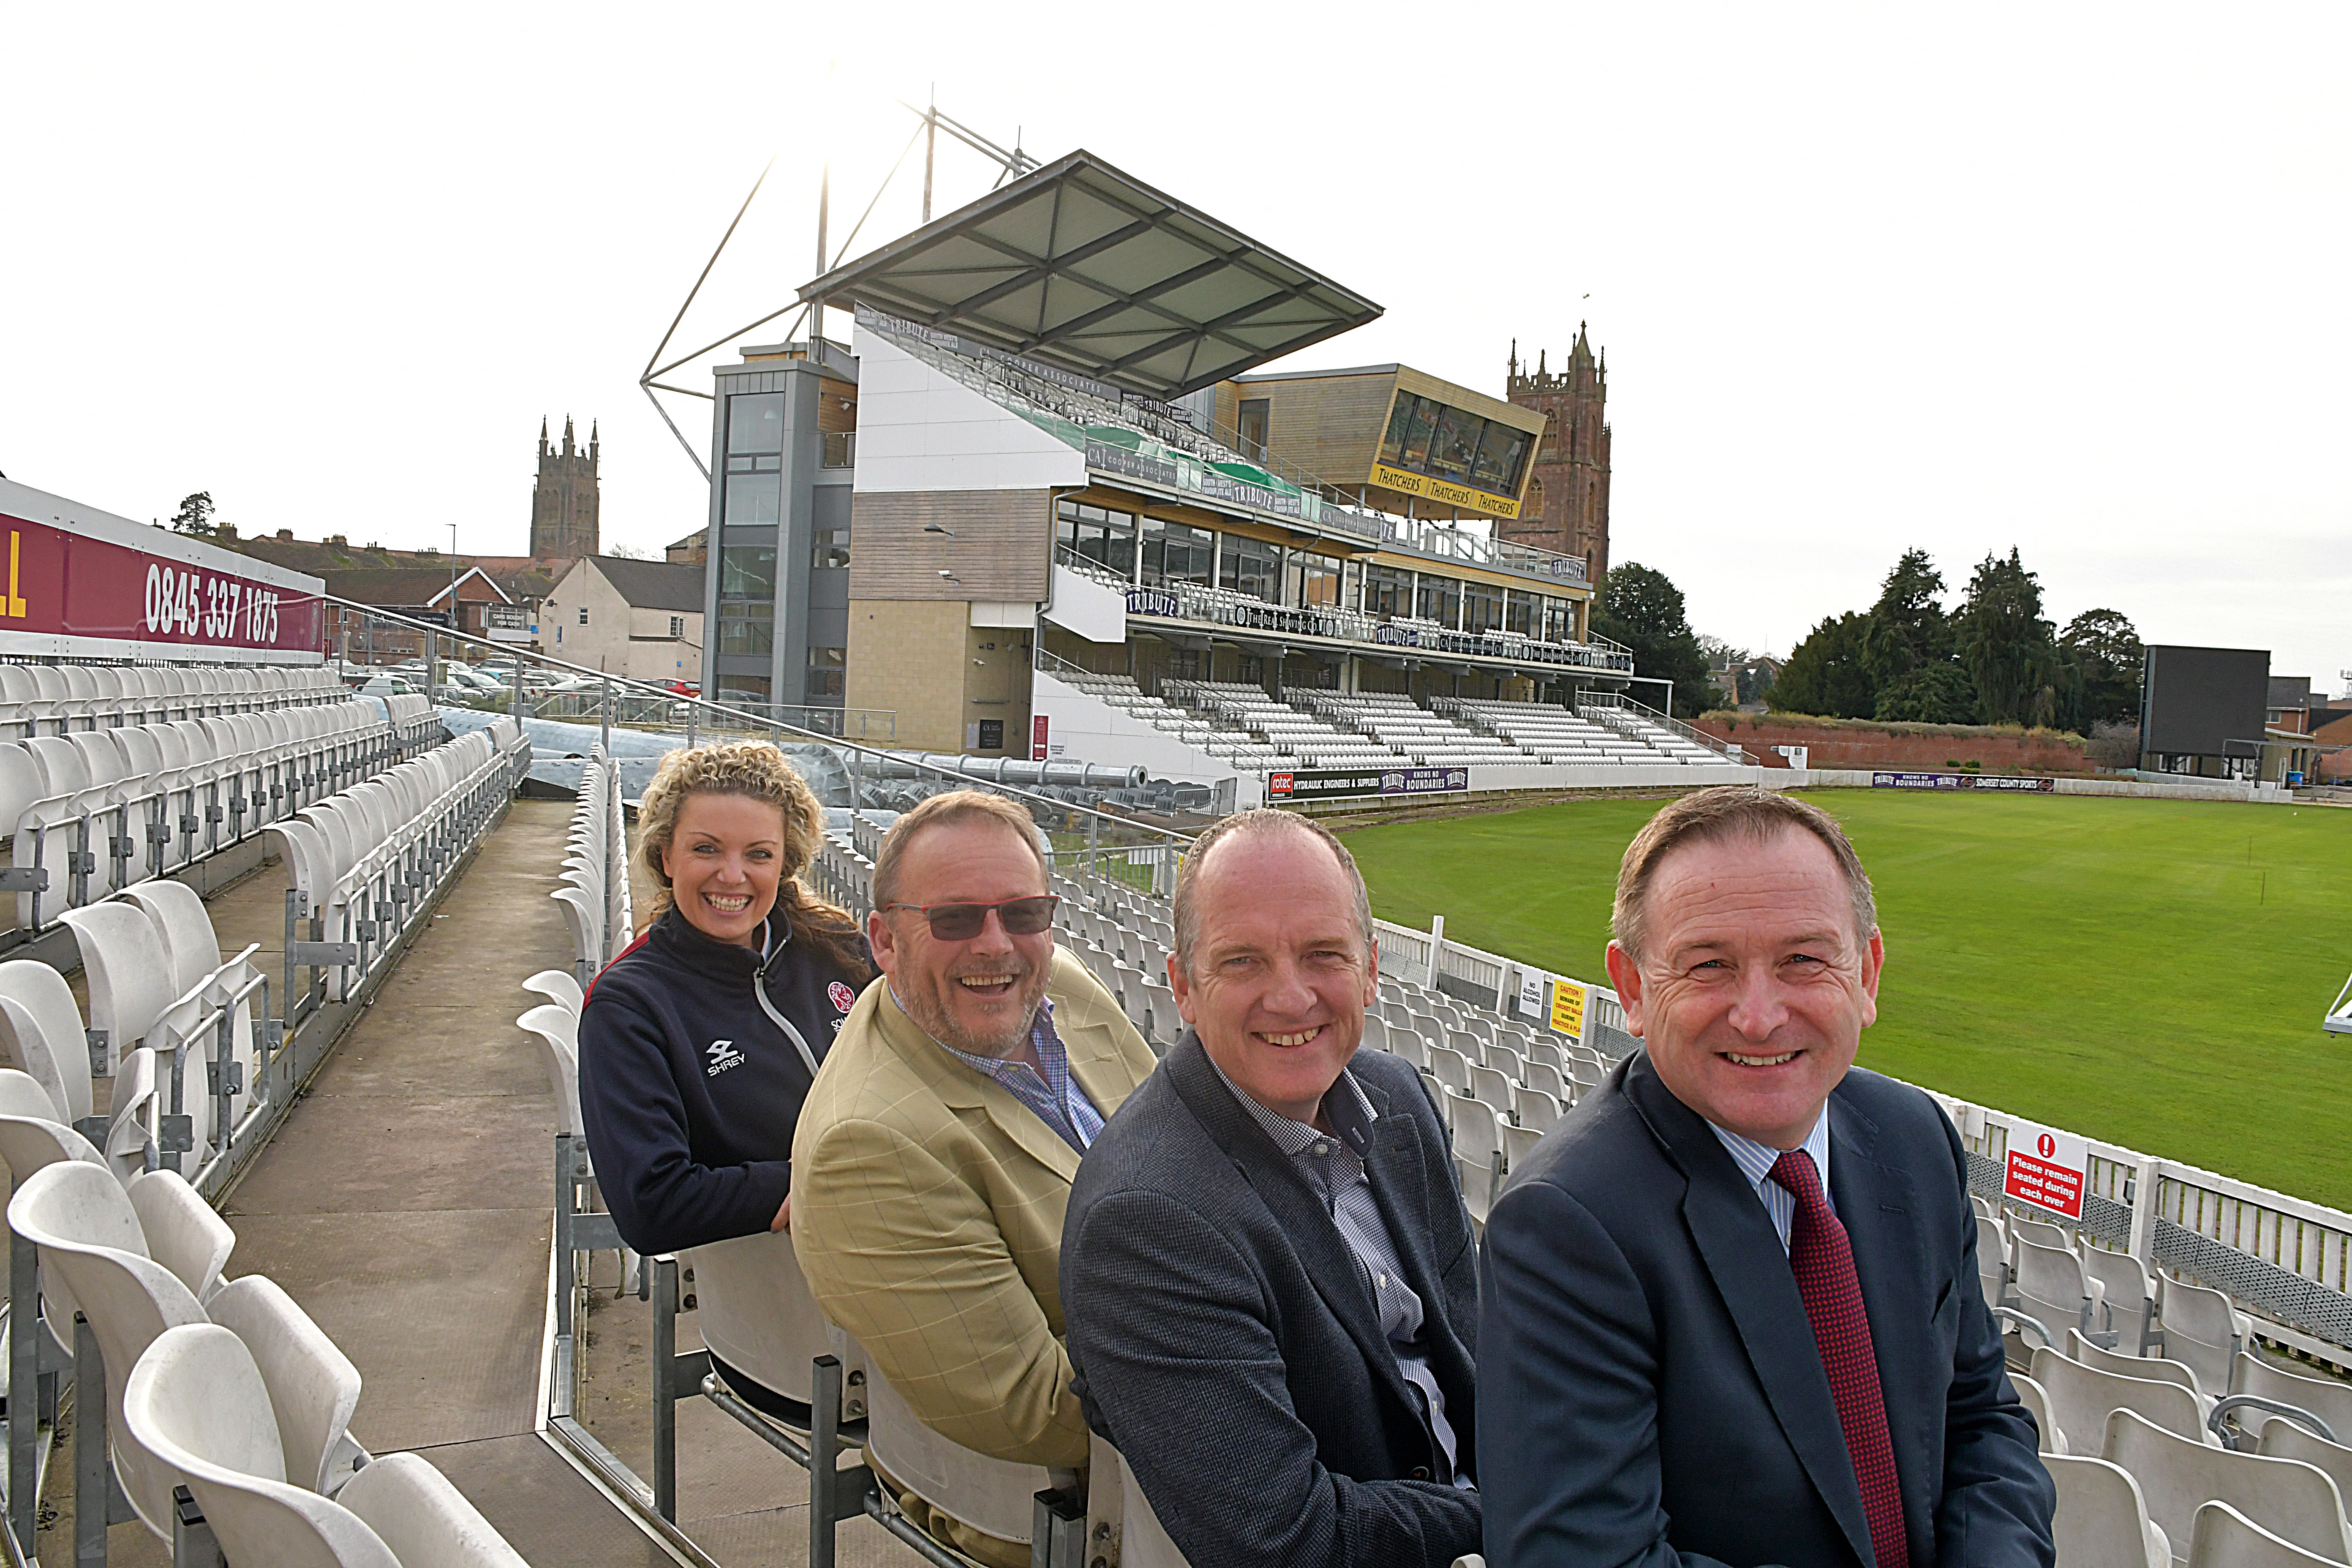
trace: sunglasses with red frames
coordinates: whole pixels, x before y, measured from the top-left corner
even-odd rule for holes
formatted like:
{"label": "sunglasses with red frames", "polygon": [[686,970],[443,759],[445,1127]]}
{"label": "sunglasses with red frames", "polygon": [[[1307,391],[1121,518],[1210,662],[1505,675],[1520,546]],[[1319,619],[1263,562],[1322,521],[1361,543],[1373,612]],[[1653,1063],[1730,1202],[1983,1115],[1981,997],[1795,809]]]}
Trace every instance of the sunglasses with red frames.
{"label": "sunglasses with red frames", "polygon": [[1056,895],[1023,897],[992,903],[953,903],[925,907],[902,902],[882,905],[883,910],[912,910],[926,917],[933,938],[944,942],[968,941],[981,934],[990,911],[996,911],[1007,936],[1031,936],[1044,932],[1051,927],[1060,900]]}

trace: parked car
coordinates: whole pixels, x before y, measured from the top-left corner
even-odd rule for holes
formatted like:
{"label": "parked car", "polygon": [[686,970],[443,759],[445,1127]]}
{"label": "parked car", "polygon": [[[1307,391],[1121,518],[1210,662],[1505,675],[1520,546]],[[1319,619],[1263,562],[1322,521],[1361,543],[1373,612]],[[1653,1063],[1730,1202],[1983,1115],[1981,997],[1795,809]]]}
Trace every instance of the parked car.
{"label": "parked car", "polygon": [[658,683],[662,689],[676,694],[688,697],[699,697],[701,690],[698,683],[678,679],[671,679]]}

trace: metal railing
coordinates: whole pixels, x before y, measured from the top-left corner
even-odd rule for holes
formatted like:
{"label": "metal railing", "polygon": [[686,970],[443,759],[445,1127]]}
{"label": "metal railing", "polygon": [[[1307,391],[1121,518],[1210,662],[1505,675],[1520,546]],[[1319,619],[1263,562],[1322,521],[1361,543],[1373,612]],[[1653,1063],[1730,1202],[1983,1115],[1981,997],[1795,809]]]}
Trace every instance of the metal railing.
{"label": "metal railing", "polygon": [[1459,632],[1407,618],[1388,618],[1334,606],[1285,606],[1238,590],[1185,583],[1149,584],[1129,582],[1104,563],[1057,542],[1055,561],[1125,595],[1129,615],[1367,644],[1378,647],[1407,647],[1523,664],[1537,663],[1600,671],[1633,668],[1630,653],[1578,643],[1552,643],[1517,634]]}
{"label": "metal railing", "polygon": [[[824,731],[734,703],[677,694],[654,683],[597,671],[512,644],[503,644],[330,596],[327,601],[400,636],[433,639],[419,645],[436,658],[441,646],[478,649],[493,668],[511,669],[508,710],[529,721],[540,717],[524,675],[534,669],[595,685],[595,706],[571,721],[585,724],[593,711],[598,742],[621,769],[651,763],[668,750],[713,739],[766,739],[784,750],[825,806],[894,814],[943,790],[975,787],[1023,801],[1045,831],[1076,837],[1106,849],[1188,844],[1192,833],[1093,805],[1107,792],[1097,785],[1060,785],[1047,778],[1032,786],[973,771]],[[658,726],[631,726],[619,719],[623,702],[634,700],[667,705],[666,721]],[[615,733],[634,738],[633,748],[615,746]]]}
{"label": "metal railing", "polygon": [[1745,751],[1621,693],[1579,689],[1574,696],[1577,713],[1647,745],[1653,742],[1640,731],[1642,724],[1662,730],[1728,763],[1744,766],[1749,761]]}

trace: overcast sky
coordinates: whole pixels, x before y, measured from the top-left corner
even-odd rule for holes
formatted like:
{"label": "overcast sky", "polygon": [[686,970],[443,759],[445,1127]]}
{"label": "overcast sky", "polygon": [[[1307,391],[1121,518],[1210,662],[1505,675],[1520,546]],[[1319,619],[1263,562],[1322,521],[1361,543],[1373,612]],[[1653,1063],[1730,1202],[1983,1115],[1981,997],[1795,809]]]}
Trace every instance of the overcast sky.
{"label": "overcast sky", "polygon": [[[2352,9],[2315,6],[1460,5],[1446,7],[499,6],[342,8],[16,6],[0,116],[0,472],[140,520],[204,489],[239,528],[420,546],[521,553],[541,417],[602,420],[605,542],[653,549],[702,523],[703,481],[635,384],[730,216],[772,153],[775,169],[677,336],[688,350],[779,308],[814,271],[816,170],[831,147],[835,247],[917,123],[889,95],[941,107],[1044,160],[1082,146],[1384,304],[1383,320],[1297,356],[1297,367],[1397,361],[1499,395],[1510,342],[1560,356],[1584,319],[1610,360],[1614,556],[1667,572],[1701,631],[1782,654],[1822,616],[1864,606],[1904,547],[1927,548],[1958,592],[1983,555],[2021,546],[2054,619],[2108,605],[2153,640],[2273,648],[2273,668],[2342,689],[2352,517]],[[914,226],[920,150],[877,205],[852,255]],[[973,153],[941,151],[937,211],[978,196],[995,172]],[[673,416],[705,447],[709,405],[671,396]],[[707,389],[709,356],[669,378]]]}

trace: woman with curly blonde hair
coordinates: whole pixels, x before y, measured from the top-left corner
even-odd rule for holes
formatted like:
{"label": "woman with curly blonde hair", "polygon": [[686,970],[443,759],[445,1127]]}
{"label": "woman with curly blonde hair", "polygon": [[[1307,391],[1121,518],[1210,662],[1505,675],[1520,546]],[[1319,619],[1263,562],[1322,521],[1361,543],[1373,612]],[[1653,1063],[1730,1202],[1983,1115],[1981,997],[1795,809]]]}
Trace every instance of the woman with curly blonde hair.
{"label": "woman with curly blonde hair", "polygon": [[624,1239],[643,1254],[673,1252],[789,1225],[792,1141],[803,1100],[843,1019],[875,971],[857,922],[799,881],[822,840],[824,808],[776,746],[745,742],[669,752],[643,796],[639,817],[643,867],[662,888],[657,914],[642,935],[595,979],[579,1023],[581,1110],[599,1184]]}

